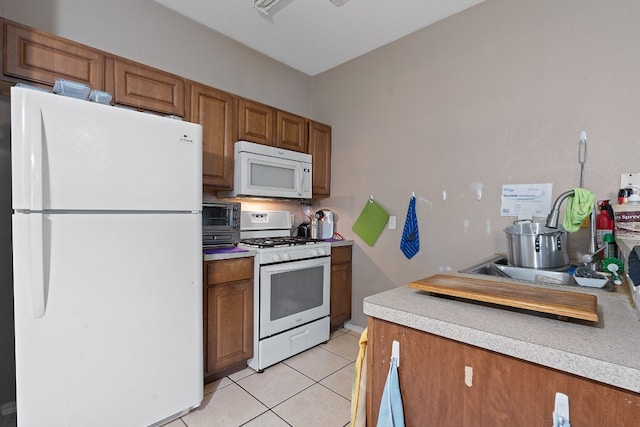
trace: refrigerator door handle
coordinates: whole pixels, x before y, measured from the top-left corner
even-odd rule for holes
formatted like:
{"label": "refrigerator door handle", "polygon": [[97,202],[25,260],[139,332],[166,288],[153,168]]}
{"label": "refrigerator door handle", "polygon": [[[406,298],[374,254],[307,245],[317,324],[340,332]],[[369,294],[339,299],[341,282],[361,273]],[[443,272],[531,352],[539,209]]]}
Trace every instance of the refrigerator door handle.
{"label": "refrigerator door handle", "polygon": [[27,158],[23,158],[23,165],[27,167],[21,168],[23,172],[23,181],[24,200],[29,204],[27,209],[38,211],[42,210],[42,174],[43,170],[42,163],[43,129],[43,121],[41,108],[36,105],[28,106],[26,113],[27,115],[25,131],[25,138],[26,146],[23,155]]}
{"label": "refrigerator door handle", "polygon": [[30,213],[28,223],[29,231],[29,268],[32,299],[33,318],[40,318],[44,316],[46,305],[44,271],[43,240],[43,213]]}

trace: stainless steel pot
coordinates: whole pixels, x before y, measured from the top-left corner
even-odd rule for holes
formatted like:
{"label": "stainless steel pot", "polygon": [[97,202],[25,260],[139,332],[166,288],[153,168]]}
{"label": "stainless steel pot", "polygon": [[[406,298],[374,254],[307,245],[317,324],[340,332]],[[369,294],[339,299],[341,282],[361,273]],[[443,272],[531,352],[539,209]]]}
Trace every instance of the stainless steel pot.
{"label": "stainless steel pot", "polygon": [[542,224],[530,222],[517,222],[513,226],[509,227],[504,230],[507,236],[508,252],[508,262],[515,266],[540,269],[555,269],[565,267],[569,264],[569,259],[567,241],[567,232],[560,228],[556,229],[546,227]]}

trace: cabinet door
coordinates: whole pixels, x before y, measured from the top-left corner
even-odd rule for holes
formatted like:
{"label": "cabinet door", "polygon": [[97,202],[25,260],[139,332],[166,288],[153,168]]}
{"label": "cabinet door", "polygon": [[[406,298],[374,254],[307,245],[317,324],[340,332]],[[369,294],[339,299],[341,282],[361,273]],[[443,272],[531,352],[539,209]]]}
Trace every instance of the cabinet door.
{"label": "cabinet door", "polygon": [[637,425],[640,412],[640,394],[636,394],[564,372],[548,368],[525,361],[468,345],[457,344],[464,347],[465,365],[473,369],[473,385],[466,388],[464,426],[487,425],[502,425],[539,426],[548,424],[553,410],[556,392],[561,392],[569,397],[570,424],[586,427]]}
{"label": "cabinet door", "polygon": [[7,21],[3,21],[3,52],[4,74],[10,81],[20,80],[49,86],[53,86],[56,79],[62,79],[71,80],[89,85],[93,89],[103,90],[104,86],[104,73],[105,57],[101,52],[79,44],[17,24]]}
{"label": "cabinet door", "polygon": [[623,390],[567,373],[385,321],[368,318],[367,376],[367,419],[375,425],[389,365],[392,341],[397,340],[400,344],[400,357],[399,378],[406,425],[452,425],[464,427],[515,425],[525,427],[551,425],[556,392],[565,393],[569,398],[571,424],[584,427],[619,426],[637,425],[640,394]]}
{"label": "cabinet door", "polygon": [[106,66],[106,79],[105,84],[106,90],[112,93],[114,103],[163,114],[172,115],[183,117],[185,112],[185,80],[177,76],[137,63],[117,58],[108,58]]}
{"label": "cabinet door", "polygon": [[304,153],[307,153],[307,134],[305,118],[282,111],[278,110],[276,116],[276,146],[281,148]]}
{"label": "cabinet door", "polygon": [[308,153],[312,155],[312,177],[313,185],[312,190],[313,198],[330,196],[331,176],[331,127],[314,121],[308,121]]}
{"label": "cabinet door", "polygon": [[[422,332],[370,317],[368,323],[367,368],[367,420],[376,425],[383,390],[388,372],[393,340],[400,342],[400,366],[398,371],[406,425],[446,425],[463,427],[464,411],[463,395],[466,387],[464,381],[464,353],[458,350],[454,342],[443,338],[423,339]],[[473,427],[482,425],[475,423]]]}
{"label": "cabinet door", "polygon": [[203,128],[203,185],[215,189],[232,189],[234,168],[234,143],[236,139],[236,99],[233,95],[208,87],[193,83],[190,87],[190,121],[201,124]]}
{"label": "cabinet door", "polygon": [[331,279],[330,302],[330,324],[331,330],[335,330],[339,328],[346,322],[351,319],[351,297],[352,275],[352,265],[351,256],[352,250],[351,246],[340,247],[332,248],[331,259]]}
{"label": "cabinet door", "polygon": [[275,109],[246,99],[240,98],[238,104],[239,139],[249,141],[266,145],[275,146],[274,126],[275,118]]}
{"label": "cabinet door", "polygon": [[220,284],[210,287],[208,291],[208,330],[209,330],[206,365],[208,374],[221,370],[233,365],[247,360],[252,357],[252,345],[253,315],[252,311],[253,287],[252,281],[246,280],[245,281]]}
{"label": "cabinet door", "polygon": [[253,356],[253,257],[226,260],[204,262],[204,347],[205,381],[211,381],[244,367],[244,362]]}

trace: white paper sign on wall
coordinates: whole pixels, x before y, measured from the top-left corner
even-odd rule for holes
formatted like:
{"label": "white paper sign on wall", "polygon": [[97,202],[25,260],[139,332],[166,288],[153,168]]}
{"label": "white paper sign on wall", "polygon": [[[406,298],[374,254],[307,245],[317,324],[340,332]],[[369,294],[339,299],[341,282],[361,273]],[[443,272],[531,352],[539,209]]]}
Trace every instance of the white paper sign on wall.
{"label": "white paper sign on wall", "polygon": [[501,216],[514,216],[520,218],[545,217],[548,215],[551,209],[552,183],[543,183],[541,184],[506,184],[502,186],[501,205]]}

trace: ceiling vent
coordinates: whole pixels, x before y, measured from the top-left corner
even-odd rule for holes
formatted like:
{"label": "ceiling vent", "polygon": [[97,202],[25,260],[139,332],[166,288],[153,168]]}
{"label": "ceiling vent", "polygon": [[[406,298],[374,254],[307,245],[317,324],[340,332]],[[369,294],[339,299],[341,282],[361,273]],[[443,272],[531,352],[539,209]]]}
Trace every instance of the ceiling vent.
{"label": "ceiling vent", "polygon": [[274,6],[282,0],[253,0],[253,7],[264,14],[267,15],[269,14],[269,10]]}
{"label": "ceiling vent", "polygon": [[[265,15],[269,15],[269,10],[282,0],[253,0],[253,7]],[[329,0],[336,6],[341,6],[349,0]]]}

